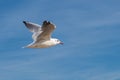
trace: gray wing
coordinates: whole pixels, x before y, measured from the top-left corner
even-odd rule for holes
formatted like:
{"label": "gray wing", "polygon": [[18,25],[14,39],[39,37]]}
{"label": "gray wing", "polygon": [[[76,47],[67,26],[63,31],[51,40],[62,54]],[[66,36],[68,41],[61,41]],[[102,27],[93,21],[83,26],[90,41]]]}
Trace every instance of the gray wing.
{"label": "gray wing", "polygon": [[38,34],[37,41],[44,40],[49,40],[51,38],[51,34],[54,30],[56,27],[56,26],[48,21],[44,21],[41,28],[42,32],[40,34],[39,36]]}
{"label": "gray wing", "polygon": [[23,21],[23,22],[28,29],[32,32],[35,33],[41,30],[41,26],[37,24],[31,22]]}

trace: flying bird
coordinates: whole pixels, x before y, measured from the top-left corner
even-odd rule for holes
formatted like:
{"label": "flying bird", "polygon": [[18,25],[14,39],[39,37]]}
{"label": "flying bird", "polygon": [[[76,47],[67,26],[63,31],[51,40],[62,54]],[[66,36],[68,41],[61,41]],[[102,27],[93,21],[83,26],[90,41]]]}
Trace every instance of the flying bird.
{"label": "flying bird", "polygon": [[28,29],[33,33],[32,38],[33,38],[33,42],[29,44],[26,46],[24,47],[29,48],[46,48],[60,44],[63,44],[63,42],[62,42],[58,39],[55,38],[51,38],[51,35],[54,30],[55,30],[56,26],[52,23],[49,21],[45,21],[41,24],[43,25],[41,26],[38,24],[26,21],[23,21],[23,22]]}

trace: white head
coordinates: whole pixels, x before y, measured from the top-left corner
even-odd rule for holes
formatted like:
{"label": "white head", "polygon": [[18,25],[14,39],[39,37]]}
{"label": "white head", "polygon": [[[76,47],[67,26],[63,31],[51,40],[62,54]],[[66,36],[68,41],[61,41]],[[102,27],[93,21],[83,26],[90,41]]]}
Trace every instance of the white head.
{"label": "white head", "polygon": [[63,41],[62,43],[59,39],[53,38],[52,40],[54,41],[56,45],[59,44],[63,45]]}

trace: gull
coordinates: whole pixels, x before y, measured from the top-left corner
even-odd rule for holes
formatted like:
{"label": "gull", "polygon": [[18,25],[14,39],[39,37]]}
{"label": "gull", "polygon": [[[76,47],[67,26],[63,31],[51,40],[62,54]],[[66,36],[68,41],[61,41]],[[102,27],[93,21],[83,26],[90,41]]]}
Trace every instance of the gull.
{"label": "gull", "polygon": [[23,22],[28,29],[33,33],[32,38],[33,38],[33,42],[24,47],[25,48],[46,48],[54,46],[59,44],[63,44],[63,41],[62,43],[59,39],[53,38],[51,38],[51,35],[54,30],[56,27],[54,24],[49,21],[43,21],[42,26],[41,26],[38,24],[26,21],[23,21]]}

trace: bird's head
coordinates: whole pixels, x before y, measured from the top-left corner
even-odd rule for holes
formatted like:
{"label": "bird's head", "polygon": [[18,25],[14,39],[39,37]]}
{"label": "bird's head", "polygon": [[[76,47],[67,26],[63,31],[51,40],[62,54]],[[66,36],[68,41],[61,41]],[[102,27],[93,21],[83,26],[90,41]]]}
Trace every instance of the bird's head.
{"label": "bird's head", "polygon": [[63,45],[64,43],[58,39],[54,39],[54,40],[57,46],[57,44],[59,44]]}

